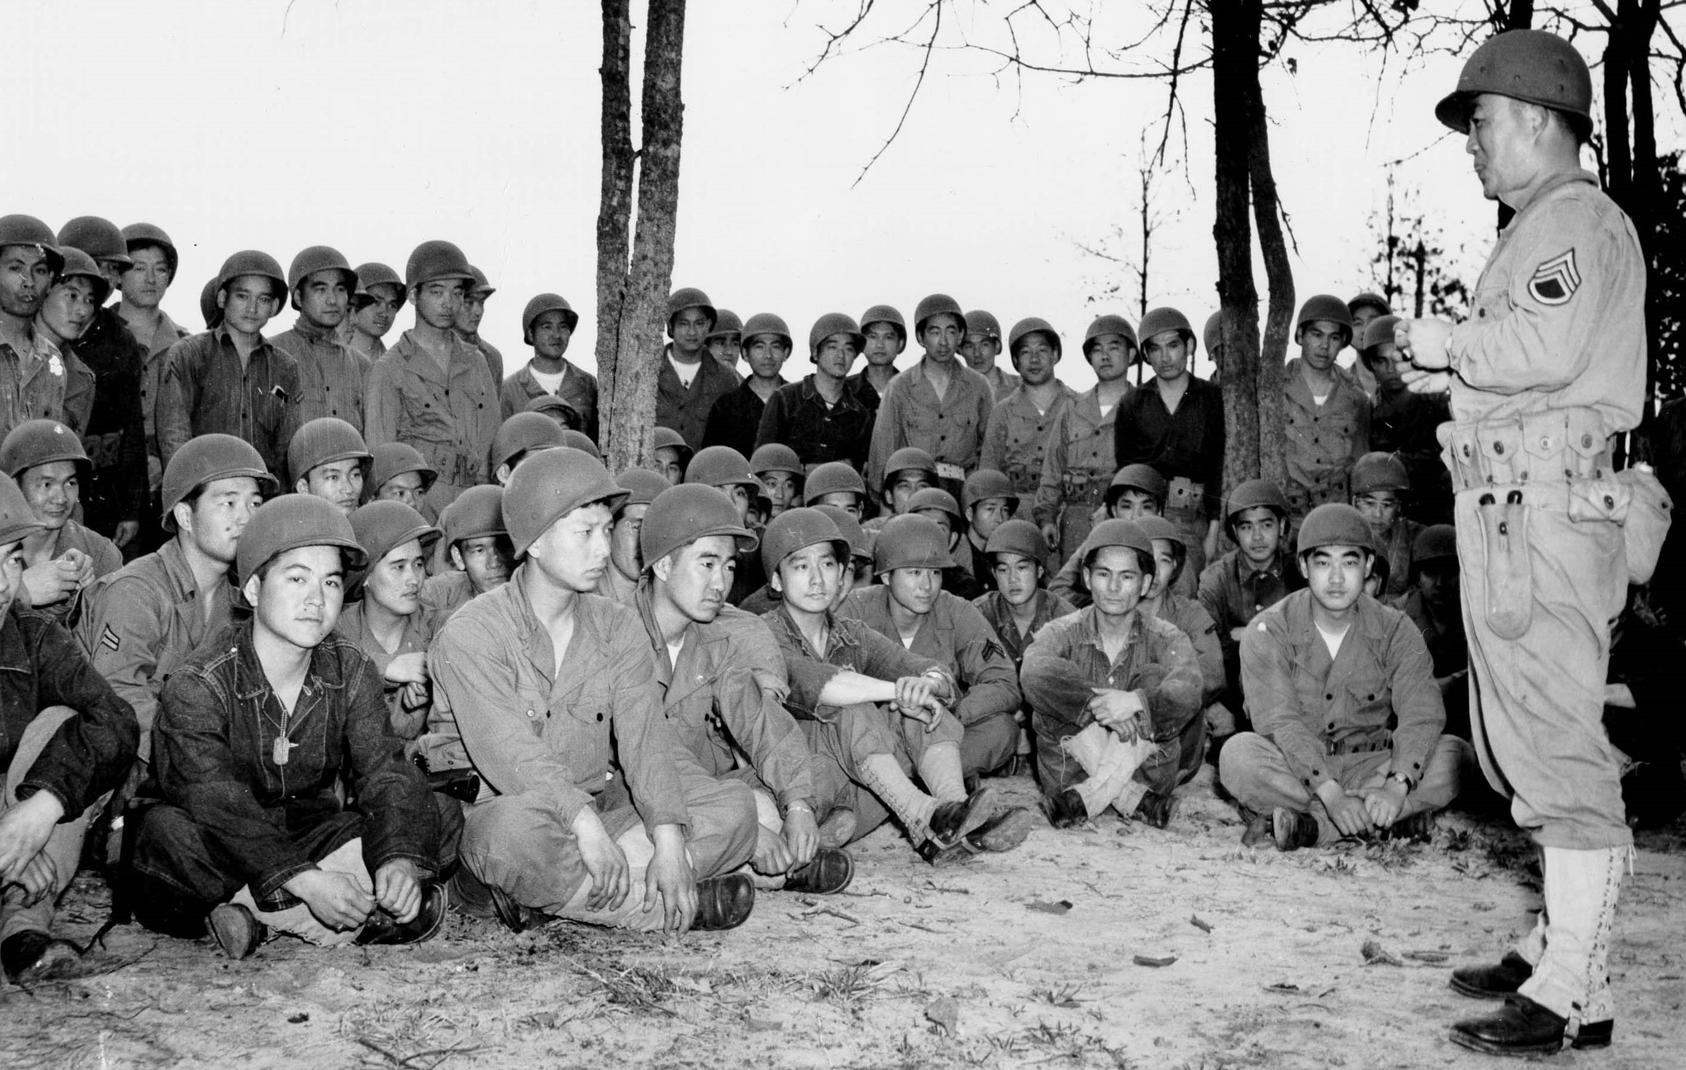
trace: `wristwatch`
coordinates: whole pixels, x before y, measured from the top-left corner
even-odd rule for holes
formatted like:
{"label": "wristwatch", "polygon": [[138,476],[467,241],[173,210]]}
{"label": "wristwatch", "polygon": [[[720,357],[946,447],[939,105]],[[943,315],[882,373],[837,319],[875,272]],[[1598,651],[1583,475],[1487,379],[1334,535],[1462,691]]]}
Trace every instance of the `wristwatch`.
{"label": "wristwatch", "polygon": [[1409,776],[1399,771],[1392,771],[1387,775],[1386,779],[1391,780],[1397,780],[1405,786],[1407,794],[1414,790],[1415,784]]}

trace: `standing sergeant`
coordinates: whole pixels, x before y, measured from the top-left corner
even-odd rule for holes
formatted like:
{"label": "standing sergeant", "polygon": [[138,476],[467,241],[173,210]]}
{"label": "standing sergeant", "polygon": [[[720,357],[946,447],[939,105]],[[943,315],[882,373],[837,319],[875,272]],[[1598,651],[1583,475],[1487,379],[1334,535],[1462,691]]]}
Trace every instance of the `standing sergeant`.
{"label": "standing sergeant", "polygon": [[[770,525],[761,552],[780,606],[764,616],[786,661],[791,691],[786,703],[798,718],[814,752],[836,764],[823,766],[834,784],[842,778],[867,790],[846,807],[859,815],[853,835],[864,835],[894,813],[923,858],[935,866],[964,861],[975,850],[1007,850],[1025,839],[1023,810],[1003,809],[996,789],[986,787],[967,795],[959,754],[963,728],[946,709],[957,691],[953,679],[935,660],[914,654],[855,619],[834,613],[841,571],[850,550],[834,523],[814,509],[789,510]],[[916,771],[925,790],[909,779]]]}
{"label": "standing sergeant", "polygon": [[1077,395],[1053,376],[1062,354],[1061,339],[1048,322],[1032,316],[1016,323],[1009,334],[1009,353],[1020,378],[1017,388],[998,398],[990,416],[980,454],[979,469],[994,469],[1008,475],[1019,502],[1014,515],[1021,519],[1031,520],[1052,424],[1060,412],[1073,403]]}
{"label": "standing sergeant", "polygon": [[946,294],[932,294],[920,302],[915,313],[915,336],[925,353],[919,364],[892,379],[882,397],[874,425],[866,475],[869,487],[879,485],[886,474],[886,464],[898,450],[912,446],[927,451],[936,463],[936,476],[950,493],[958,493],[966,476],[978,466],[978,456],[993,401],[988,381],[955,359],[965,331],[965,319],[957,302]]}
{"label": "standing sergeant", "polygon": [[[67,420],[81,436],[90,458],[89,478],[80,495],[86,524],[111,539],[121,550],[136,536],[151,499],[146,474],[146,432],[141,384],[148,351],[130,330],[121,305],[96,308],[73,350],[97,382],[84,423]],[[59,246],[77,248],[95,260],[106,284],[105,293],[126,282],[137,263],[132,245],[110,221],[90,216],[70,221],[59,231]],[[168,269],[164,252],[154,245],[146,249],[149,271],[163,270],[167,287]],[[149,343],[163,325],[155,322],[147,337]]]}
{"label": "standing sergeant", "polygon": [[347,571],[364,563],[349,523],[339,511],[312,496],[284,495],[257,509],[240,541],[237,566],[250,616],[212,635],[165,684],[156,733],[156,770],[165,802],[145,812],[136,844],[136,915],[149,928],[190,939],[209,931],[226,956],[245,959],[275,930],[322,945],[414,943],[431,938],[444,922],[447,893],[431,880],[451,863],[455,829],[445,828],[426,782],[389,728],[378,675],[353,642],[336,633]]}
{"label": "standing sergeant", "polygon": [[1492,785],[1512,800],[1512,816],[1543,847],[1545,912],[1520,951],[1496,967],[1457,970],[1452,985],[1465,994],[1510,997],[1498,1014],[1454,1025],[1452,1039],[1476,1050],[1516,1054],[1609,1044],[1614,1013],[1606,963],[1621,872],[1633,849],[1620,789],[1621,758],[1602,726],[1611,620],[1622,611],[1629,573],[1623,526],[1643,523],[1634,491],[1644,480],[1613,472],[1612,438],[1639,423],[1645,383],[1645,260],[1631,223],[1579,165],[1579,154],[1591,131],[1591,80],[1584,61],[1570,44],[1540,31],[1512,31],[1487,40],[1466,62],[1456,90],[1437,105],[1437,118],[1466,137],[1484,195],[1515,209],[1474,289],[1474,316],[1461,325],[1412,319],[1398,329],[1400,346],[1416,366],[1406,380],[1418,392],[1451,391],[1452,424],[1440,430],[1456,493],[1455,517],[1474,684],[1477,750]]}
{"label": "standing sergeant", "polygon": [[1444,711],[1421,635],[1407,617],[1363,593],[1373,555],[1368,524],[1353,507],[1332,503],[1315,508],[1298,531],[1298,556],[1309,585],[1261,614],[1246,630],[1240,649],[1248,712],[1255,731],[1237,734],[1221,752],[1220,778],[1250,821],[1244,840],[1249,846],[1271,837],[1284,852],[1375,831],[1429,838],[1433,814],[1457,797],[1460,767],[1469,760],[1467,743],[1444,734]]}
{"label": "standing sergeant", "polygon": [[716,312],[708,296],[699,289],[687,287],[674,291],[668,299],[667,331],[670,341],[665,348],[658,370],[656,419],[659,426],[675,429],[692,451],[703,448],[705,425],[715,400],[739,386],[741,378],[737,372],[709,356],[704,340],[716,320]]}
{"label": "standing sergeant", "polygon": [[907,515],[893,518],[879,531],[874,546],[874,570],[881,584],[853,592],[841,607],[840,615],[855,618],[914,654],[933,659],[957,682],[953,713],[965,729],[960,751],[963,768],[968,779],[992,774],[1013,758],[1017,734],[1013,716],[1021,701],[1012,661],[995,633],[974,605],[942,590],[942,570],[953,565],[948,538],[937,523],[925,516]]}
{"label": "standing sergeant", "polygon": [[848,854],[820,842],[820,822],[827,820],[834,799],[816,794],[815,759],[782,701],[788,691],[782,664],[773,678],[758,674],[753,649],[771,650],[774,640],[761,620],[744,616],[730,624],[721,617],[736,558],[758,546],[757,537],[744,526],[734,504],[719,490],[692,484],[664,491],[649,505],[639,540],[646,573],[633,601],[649,639],[667,721],[690,754],[708,775],[741,780],[755,790],[759,832],[751,864],[757,874],[778,879],[787,890],[826,894],[843,890],[853,874]]}
{"label": "standing sergeant", "polygon": [[991,388],[992,405],[999,402],[1019,386],[1019,377],[1002,371],[995,362],[1002,348],[1001,326],[994,315],[986,311],[978,310],[965,313],[965,333],[959,350],[967,366],[984,378]]}
{"label": "standing sergeant", "polygon": [[1125,375],[1136,357],[1137,341],[1134,329],[1120,316],[1102,315],[1086,330],[1083,353],[1097,375],[1097,385],[1057,412],[1050,427],[1033,513],[1051,552],[1063,562],[1082,546],[1117,465],[1114,458],[1115,421],[1120,407],[1132,391]]}
{"label": "standing sergeant", "polygon": [[504,380],[504,362],[501,351],[479,335],[479,327],[483,318],[486,302],[496,291],[482,270],[469,264],[470,279],[453,319],[452,329],[463,341],[482,354],[496,391]]}
{"label": "standing sergeant", "polygon": [[0,444],[0,468],[16,480],[40,527],[22,538],[23,571],[15,597],[18,604],[35,608],[63,624],[69,624],[79,604],[78,594],[96,579],[122,568],[122,555],[111,541],[74,520],[81,479],[89,469],[89,460],[74,432],[55,420],[30,420],[13,429]]}
{"label": "standing sergeant", "polygon": [[294,492],[326,499],[349,518],[363,500],[363,492],[373,459],[362,437],[352,425],[335,417],[320,417],[309,422],[299,429],[288,449],[288,468],[294,482]]}
{"label": "standing sergeant", "polygon": [[354,584],[362,598],[342,612],[338,629],[370,658],[383,683],[390,727],[395,735],[407,740],[417,739],[427,722],[432,693],[425,658],[434,630],[432,616],[422,610],[421,589],[426,576],[425,560],[441,533],[411,507],[392,501],[375,501],[358,508],[349,516],[353,531],[368,560]]}
{"label": "standing sergeant", "polygon": [[134,709],[141,729],[139,759],[149,764],[152,757],[152,729],[164,683],[206,637],[228,624],[237,545],[253,511],[277,485],[253,446],[236,437],[214,433],[196,438],[174,456],[164,473],[162,527],[171,537],[161,548],[92,583],[87,590],[76,633],[96,669]]}
{"label": "standing sergeant", "polygon": [[779,388],[768,401],[755,439],[757,449],[769,443],[781,443],[793,449],[809,473],[818,465],[841,461],[857,471],[865,465],[877,398],[869,406],[858,391],[850,389],[849,370],[865,342],[853,319],[841,313],[827,313],[816,320],[809,333],[809,352],[814,371],[800,381]]}
{"label": "standing sergeant", "polygon": [[1168,480],[1163,515],[1183,531],[1188,565],[1180,574],[1180,594],[1192,595],[1204,563],[1218,552],[1225,439],[1222,393],[1217,387],[1189,373],[1189,367],[1196,350],[1196,338],[1187,317],[1174,308],[1155,308],[1145,314],[1140,324],[1141,352],[1155,376],[1126,398],[1114,423],[1116,464],[1147,463]]}
{"label": "standing sergeant", "polygon": [[21,579],[20,540],[39,526],[12,480],[0,477],[0,644],[6,651],[5,673],[0,674],[0,912],[0,964],[8,981],[20,985],[45,976],[57,965],[79,957],[75,945],[50,937],[56,905],[76,874],[85,831],[107,795],[122,782],[135,758],[137,729],[133,711],[92,668],[70,635],[50,619],[17,605],[12,599]]}
{"label": "standing sergeant", "polygon": [[442,509],[466,489],[489,481],[488,451],[501,418],[497,386],[482,355],[452,330],[456,315],[473,275],[461,250],[447,241],[432,240],[417,246],[406,265],[406,284],[417,321],[368,372],[364,437],[375,448],[389,441],[403,441],[417,448],[439,474],[427,495],[436,509]]}
{"label": "standing sergeant", "polygon": [[1132,520],[1108,519],[1095,526],[1083,548],[1083,579],[1094,600],[1089,607],[1046,624],[1025,651],[1021,677],[1037,741],[1038,779],[1046,798],[1050,823],[1064,829],[1113,807],[1123,816],[1137,816],[1158,828],[1167,826],[1179,767],[1179,743],[1188,721],[1200,715],[1201,673],[1190,639],[1167,622],[1138,611],[1154,580],[1154,552],[1149,539]]}
{"label": "standing sergeant", "polygon": [[850,389],[868,410],[875,413],[890,382],[898,373],[894,362],[905,349],[908,340],[905,320],[897,309],[888,305],[875,305],[865,311],[858,322],[863,341],[861,352],[867,362],[861,372],[849,378]]}
{"label": "standing sergeant", "polygon": [[288,286],[292,307],[300,313],[292,329],[273,338],[274,344],[294,357],[299,371],[299,394],[296,401],[301,424],[324,416],[340,418],[361,433],[364,425],[365,379],[368,362],[339,341],[340,331],[360,281],[344,256],[336,249],[321,245],[308,247],[295,256],[288,270]]}
{"label": "standing sergeant", "polygon": [[1294,338],[1301,354],[1286,365],[1283,378],[1287,476],[1286,492],[1292,518],[1300,520],[1314,507],[1325,502],[1345,503],[1349,495],[1348,477],[1354,461],[1368,451],[1370,401],[1349,372],[1335,365],[1336,357],[1352,338],[1352,319],[1344,301],[1330,295],[1314,295],[1301,306]]}
{"label": "standing sergeant", "polygon": [[541,293],[530,300],[522,311],[523,341],[533,349],[533,357],[499,387],[499,395],[504,419],[526,409],[534,399],[549,396],[560,398],[578,415],[580,429],[595,442],[599,437],[598,386],[597,378],[565,358],[580,317],[564,297],[553,293]]}
{"label": "standing sergeant", "polygon": [[348,346],[363,362],[366,369],[387,351],[384,339],[394,324],[397,313],[405,302],[405,290],[402,280],[390,266],[379,262],[367,262],[354,269],[358,281],[351,297],[349,321],[352,329]]}
{"label": "standing sergeant", "polygon": [[600,464],[577,449],[548,450],[517,471],[509,489],[506,521],[521,562],[511,582],[465,608],[441,629],[428,656],[435,687],[434,725],[457,737],[486,788],[467,811],[462,850],[468,909],[494,907],[520,925],[535,911],[606,926],[646,929],[727,929],[741,923],[753,908],[754,888],[748,876],[730,873],[749,859],[756,843],[756,810],[752,792],[742,781],[712,779],[698,767],[662,714],[662,693],[647,637],[634,610],[591,594],[608,562],[611,512],[624,494]]}
{"label": "standing sergeant", "polygon": [[787,384],[780,373],[792,350],[793,342],[785,321],[772,313],[758,313],[750,317],[743,330],[743,346],[751,374],[734,389],[717,397],[707,416],[703,438],[704,445],[726,445],[746,455],[753,452],[768,404],[775,393]]}
{"label": "standing sergeant", "polygon": [[291,356],[270,344],[261,333],[285,297],[287,286],[278,263],[265,253],[247,249],[226,259],[215,281],[214,302],[221,321],[215,327],[177,343],[170,349],[155,414],[163,463],[193,437],[212,432],[232,434],[253,444],[278,480],[284,475],[285,450],[300,424],[297,402],[300,389],[297,365]]}

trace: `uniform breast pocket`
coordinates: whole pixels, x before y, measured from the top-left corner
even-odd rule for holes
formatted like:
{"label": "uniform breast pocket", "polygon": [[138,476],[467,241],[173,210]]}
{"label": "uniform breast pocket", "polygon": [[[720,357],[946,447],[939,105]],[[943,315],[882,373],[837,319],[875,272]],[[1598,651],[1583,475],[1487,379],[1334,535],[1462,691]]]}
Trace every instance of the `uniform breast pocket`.
{"label": "uniform breast pocket", "polygon": [[1357,674],[1348,680],[1346,688],[1356,724],[1371,727],[1387,727],[1391,719],[1392,711],[1390,687],[1386,677],[1377,666],[1370,671]]}
{"label": "uniform breast pocket", "polygon": [[452,425],[444,397],[430,387],[423,386],[419,388],[405,388],[400,391],[402,419],[400,433],[406,440],[445,443],[451,442]]}
{"label": "uniform breast pocket", "polygon": [[940,422],[937,410],[918,404],[905,407],[902,411],[904,426],[910,435],[921,437],[935,435]]}

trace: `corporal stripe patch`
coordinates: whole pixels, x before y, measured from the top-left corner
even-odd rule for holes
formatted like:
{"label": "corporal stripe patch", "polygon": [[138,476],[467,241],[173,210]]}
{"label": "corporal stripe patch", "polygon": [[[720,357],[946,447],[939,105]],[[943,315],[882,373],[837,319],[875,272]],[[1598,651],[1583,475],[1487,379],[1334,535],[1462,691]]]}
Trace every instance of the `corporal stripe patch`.
{"label": "corporal stripe patch", "polygon": [[1537,267],[1529,282],[1528,291],[1534,299],[1547,306],[1559,306],[1567,303],[1581,284],[1574,248],[1543,262]]}
{"label": "corporal stripe patch", "polygon": [[104,628],[100,640],[100,645],[114,652],[119,651],[120,645],[120,639],[108,623]]}

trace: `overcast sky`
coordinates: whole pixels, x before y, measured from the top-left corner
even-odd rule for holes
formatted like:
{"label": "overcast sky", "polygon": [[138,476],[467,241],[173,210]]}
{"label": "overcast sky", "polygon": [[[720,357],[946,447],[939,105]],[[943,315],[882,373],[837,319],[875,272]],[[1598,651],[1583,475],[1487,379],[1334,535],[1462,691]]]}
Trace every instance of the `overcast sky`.
{"label": "overcast sky", "polygon": [[[7,5],[9,107],[0,111],[0,140],[8,149],[5,210],[35,213],[55,228],[79,213],[162,225],[182,248],[181,274],[165,306],[184,326],[200,328],[196,294],[230,251],[257,246],[286,264],[303,245],[332,243],[353,261],[384,260],[401,272],[410,249],[430,237],[455,240],[497,285],[482,330],[519,367],[521,306],[536,292],[560,291],[585,317],[570,356],[591,367],[599,158],[600,9],[584,0],[249,0],[13,1]],[[1116,272],[1079,243],[1133,253],[1140,139],[1164,107],[1160,82],[998,81],[977,54],[943,54],[897,141],[857,185],[859,173],[893,127],[919,64],[916,52],[894,46],[847,54],[797,83],[825,38],[816,25],[841,26],[854,0],[691,0],[682,86],[686,105],[675,285],[697,285],[737,313],[779,312],[801,339],[818,314],[890,301],[909,314],[920,297],[937,289],[996,314],[1005,328],[1027,314],[1050,319],[1068,341],[1061,376],[1078,386],[1093,382],[1076,349],[1086,323],[1102,310],[1138,317],[1133,278],[1118,301],[1094,302]],[[1278,65],[1265,74],[1276,176],[1299,243],[1294,265],[1298,295],[1368,289],[1369,218],[1385,200],[1385,161],[1411,156],[1398,172],[1478,267],[1491,236],[1492,208],[1481,200],[1460,140],[1434,123],[1432,103],[1454,84],[1459,61],[1441,56],[1399,73],[1336,45],[1294,48],[1295,74]],[[1196,74],[1183,87],[1190,159],[1160,174],[1150,304],[1177,304],[1198,326],[1216,306],[1209,79]],[[924,0],[881,0],[880,35]],[[992,41],[996,9],[981,7],[960,33]]]}

